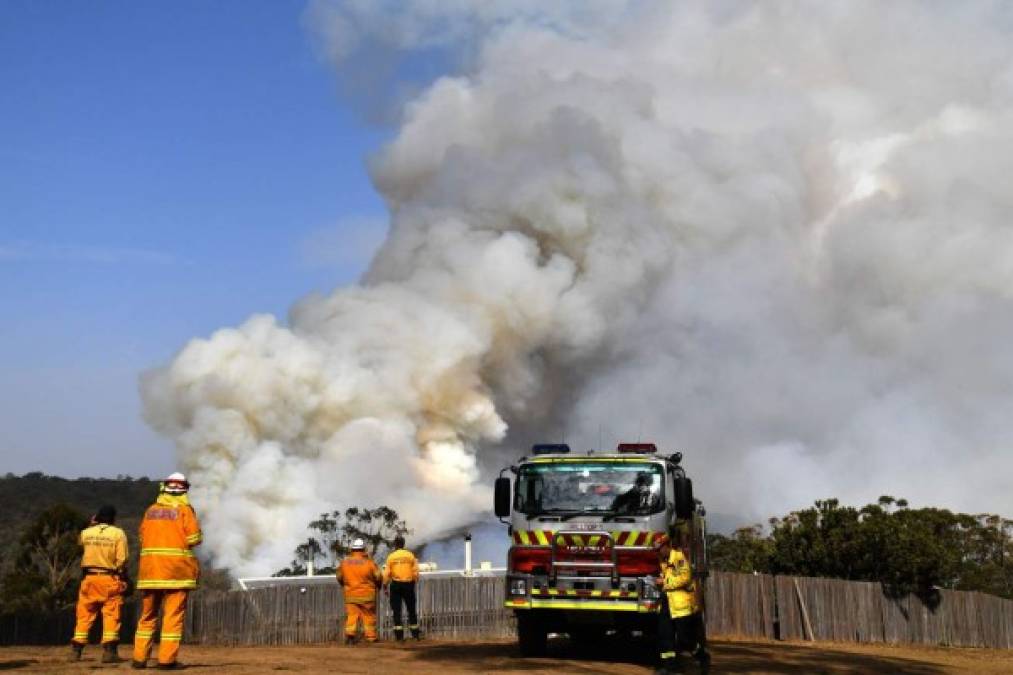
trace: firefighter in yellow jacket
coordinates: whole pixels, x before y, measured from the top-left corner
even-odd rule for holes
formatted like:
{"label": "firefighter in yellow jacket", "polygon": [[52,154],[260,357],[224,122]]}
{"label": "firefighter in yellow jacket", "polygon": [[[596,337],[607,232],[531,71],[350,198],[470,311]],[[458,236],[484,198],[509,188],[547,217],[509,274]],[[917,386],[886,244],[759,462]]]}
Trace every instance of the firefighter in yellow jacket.
{"label": "firefighter in yellow jacket", "polygon": [[661,574],[657,581],[662,591],[662,601],[659,613],[658,640],[660,663],[657,673],[680,672],[677,668],[677,657],[679,652],[690,652],[700,665],[700,673],[709,673],[710,656],[706,649],[705,630],[694,577],[690,563],[683,551],[672,547],[668,537],[660,538],[658,551]]}
{"label": "firefighter in yellow jacket", "polygon": [[202,543],[202,535],[196,515],[188,500],[189,484],[182,473],[173,473],[162,484],[156,502],[147,508],[140,526],[140,561],[137,585],[142,594],[141,610],[135,637],[133,659],[133,668],[145,668],[150,654],[157,621],[161,610],[162,619],[158,653],[158,667],[163,670],[180,667],[177,657],[183,634],[185,612],[188,593],[198,587],[199,565],[192,548]]}
{"label": "firefighter in yellow jacket", "polygon": [[371,643],[377,641],[377,623],[376,606],[377,590],[382,586],[382,576],[375,562],[366,554],[364,540],[356,538],[352,543],[350,555],[344,558],[339,564],[336,571],[337,580],[342,585],[346,613],[345,636],[346,644],[354,644],[357,640],[358,626],[361,620],[366,641]]}
{"label": "firefighter in yellow jacket", "polygon": [[119,663],[120,659],[117,653],[123,596],[127,588],[126,577],[126,566],[128,555],[128,546],[126,536],[122,529],[115,526],[116,510],[112,505],[103,505],[92,518],[90,526],[81,532],[79,543],[84,548],[81,564],[83,575],[80,587],[76,611],[77,618],[72,641],[72,660],[79,660],[87,642],[90,629],[101,610],[103,618],[102,629],[103,663]]}
{"label": "firefighter in yellow jacket", "polygon": [[405,548],[405,538],[399,535],[394,540],[394,551],[389,554],[383,566],[383,583],[388,589],[394,621],[394,632],[396,640],[403,641],[405,634],[402,618],[402,606],[406,607],[411,635],[416,640],[421,639],[417,614],[416,584],[419,578],[419,566],[414,554]]}

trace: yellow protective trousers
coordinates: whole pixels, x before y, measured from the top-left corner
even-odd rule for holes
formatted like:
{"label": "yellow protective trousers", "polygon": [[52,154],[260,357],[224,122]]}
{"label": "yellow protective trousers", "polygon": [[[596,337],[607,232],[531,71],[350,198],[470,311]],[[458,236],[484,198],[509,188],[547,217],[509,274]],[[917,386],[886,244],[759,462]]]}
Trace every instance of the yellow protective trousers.
{"label": "yellow protective trousers", "polygon": [[146,662],[149,657],[160,610],[162,614],[161,629],[159,639],[158,664],[167,665],[175,663],[183,635],[185,613],[188,591],[184,590],[148,590],[142,592],[141,611],[135,635],[133,661],[138,662]]}
{"label": "yellow protective trousers", "polygon": [[352,638],[356,637],[358,630],[358,625],[361,619],[363,627],[363,632],[366,640],[374,643],[377,639],[377,627],[376,602],[362,603],[349,603],[345,602],[346,617],[345,632],[346,637]]}
{"label": "yellow protective trousers", "polygon": [[118,578],[111,575],[90,574],[83,578],[80,587],[76,611],[76,623],[72,642],[83,645],[87,643],[89,632],[100,610],[102,612],[103,620],[102,644],[118,643],[121,623],[121,610],[123,602],[123,593],[126,587]]}

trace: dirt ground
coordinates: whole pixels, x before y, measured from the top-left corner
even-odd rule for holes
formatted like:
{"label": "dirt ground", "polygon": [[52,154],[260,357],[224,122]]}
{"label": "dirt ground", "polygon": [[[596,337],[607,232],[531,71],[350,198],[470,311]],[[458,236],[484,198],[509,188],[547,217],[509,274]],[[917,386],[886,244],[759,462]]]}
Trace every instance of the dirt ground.
{"label": "dirt ground", "polygon": [[[290,647],[200,647],[183,645],[181,659],[193,672],[210,674],[227,673],[261,674],[284,672],[317,673],[393,673],[430,674],[461,673],[652,673],[649,656],[640,656],[634,645],[604,644],[594,654],[582,653],[563,640],[551,645],[548,658],[521,659],[511,641],[458,642],[432,641],[399,646],[389,643],[356,647],[321,645]],[[713,673],[832,674],[892,674],[932,675],[945,673],[1013,674],[1013,651],[943,648],[921,648],[859,645],[782,643],[720,640],[712,642]],[[99,662],[100,647],[89,646],[81,663],[67,663],[69,648],[41,647],[0,647],[0,671],[47,673],[78,673],[102,669],[132,672],[129,663],[104,666]],[[123,657],[128,655],[129,646],[122,646]],[[686,673],[696,673],[695,667],[686,667]]]}

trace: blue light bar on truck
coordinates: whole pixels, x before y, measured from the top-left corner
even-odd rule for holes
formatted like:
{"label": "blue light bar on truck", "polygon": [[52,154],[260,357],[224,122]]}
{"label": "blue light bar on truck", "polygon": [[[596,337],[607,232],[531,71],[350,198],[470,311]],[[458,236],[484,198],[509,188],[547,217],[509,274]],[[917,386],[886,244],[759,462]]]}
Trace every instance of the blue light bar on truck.
{"label": "blue light bar on truck", "polygon": [[570,447],[566,444],[536,444],[532,446],[532,454],[536,455],[553,454],[563,454],[570,453]]}

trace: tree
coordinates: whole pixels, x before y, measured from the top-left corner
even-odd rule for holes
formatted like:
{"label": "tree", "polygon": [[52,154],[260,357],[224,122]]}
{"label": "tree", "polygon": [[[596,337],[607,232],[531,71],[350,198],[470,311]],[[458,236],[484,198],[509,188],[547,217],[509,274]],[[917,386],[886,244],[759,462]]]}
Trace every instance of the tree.
{"label": "tree", "polygon": [[724,571],[747,573],[765,573],[769,571],[772,548],[772,541],[765,536],[762,528],[759,524],[737,529],[730,537],[718,534],[708,535],[708,559],[711,567]]}
{"label": "tree", "polygon": [[863,557],[859,544],[858,530],[860,526],[858,510],[851,507],[841,507],[837,499],[815,501],[814,507],[792,513],[783,519],[774,521],[772,533],[771,571],[775,573],[808,576],[827,576],[848,579],[862,578],[858,566]]}
{"label": "tree", "polygon": [[[277,572],[275,576],[293,576],[306,574],[306,562],[312,558],[316,570],[322,573],[334,572],[339,558],[348,554],[353,540],[360,538],[364,540],[369,554],[374,557],[382,551],[393,549],[394,537],[409,535],[410,530],[404,520],[400,518],[396,511],[386,506],[371,508],[350,507],[343,512],[338,510],[322,514],[306,527],[315,534],[295,548],[295,558],[288,567]],[[317,561],[322,558],[329,564],[318,566]]]}
{"label": "tree", "polygon": [[963,548],[961,541],[962,517],[947,510],[930,508],[912,510],[903,508],[889,513],[871,505],[862,510],[869,515],[863,520],[867,535],[865,544],[868,558],[877,557],[879,561],[867,575],[870,580],[880,581],[889,593],[899,596],[914,593],[930,604],[938,602],[938,589],[943,588],[954,588],[958,582]]}
{"label": "tree", "polygon": [[906,500],[885,495],[860,509],[841,505],[837,499],[817,500],[813,506],[770,521],[770,534],[765,537],[759,525],[737,530],[732,536],[710,535],[710,566],[720,570],[838,578],[880,582],[888,594],[898,597],[913,593],[931,605],[939,599],[939,589],[976,590],[1013,598],[1013,565],[1007,564],[1013,551],[1013,522],[990,514],[967,515],[936,508],[911,509]]}
{"label": "tree", "polygon": [[955,587],[964,590],[977,590],[1005,597],[1013,597],[1013,556],[1013,521],[990,514],[979,514],[972,516],[962,514],[962,527],[960,533],[962,540],[962,559],[959,566],[958,579]]}
{"label": "tree", "polygon": [[381,506],[374,509],[367,509],[351,508],[346,510],[343,530],[344,536],[341,541],[341,546],[335,550],[340,555],[345,555],[350,549],[351,541],[357,538],[363,539],[371,556],[376,556],[381,549],[392,549],[395,536],[405,536],[411,532],[405,521],[400,518],[396,511],[386,506]]}
{"label": "tree", "polygon": [[40,513],[24,530],[19,540],[14,559],[13,569],[3,577],[3,598],[5,610],[29,610],[56,611],[73,605],[76,598],[76,580],[80,556],[78,541],[80,531],[88,524],[87,520],[80,512],[65,504],[57,504]]}
{"label": "tree", "polygon": [[137,562],[136,534],[142,515],[157,494],[157,486],[146,478],[140,478],[130,481],[105,478],[80,478],[68,479],[34,472],[23,476],[7,475],[0,478],[0,513],[4,514],[0,522],[0,578],[12,571],[22,533],[44,510],[61,503],[68,505],[86,515],[93,514],[104,503],[114,503],[119,513],[117,523],[126,533],[130,543],[131,557],[130,568],[135,571]]}

